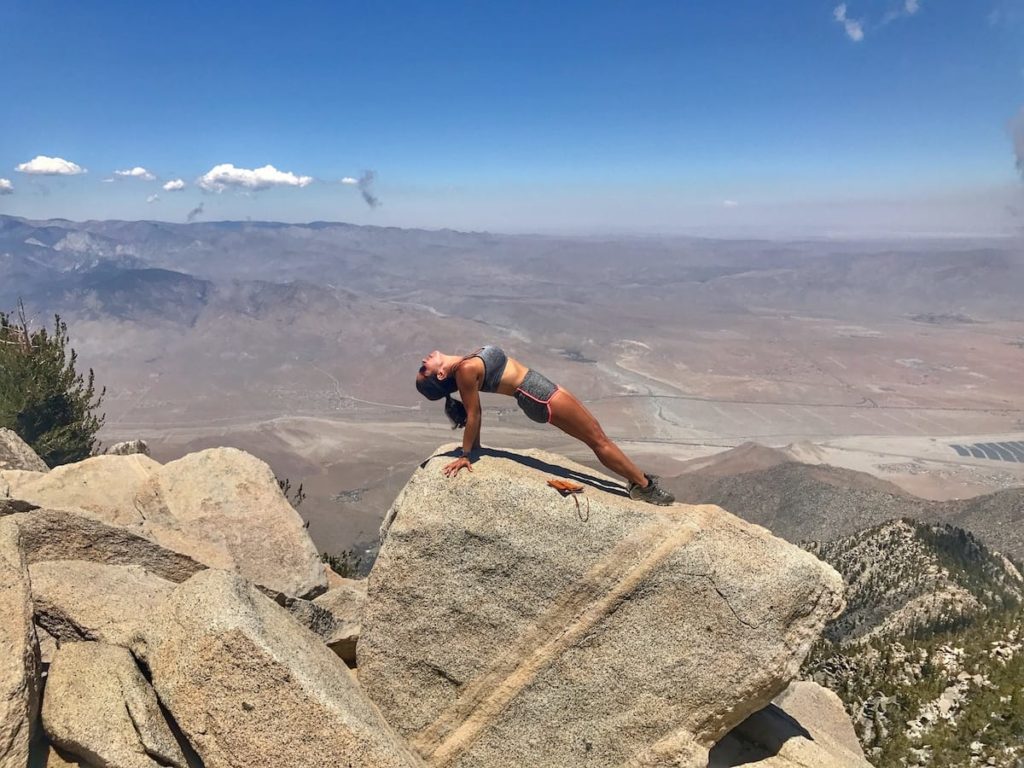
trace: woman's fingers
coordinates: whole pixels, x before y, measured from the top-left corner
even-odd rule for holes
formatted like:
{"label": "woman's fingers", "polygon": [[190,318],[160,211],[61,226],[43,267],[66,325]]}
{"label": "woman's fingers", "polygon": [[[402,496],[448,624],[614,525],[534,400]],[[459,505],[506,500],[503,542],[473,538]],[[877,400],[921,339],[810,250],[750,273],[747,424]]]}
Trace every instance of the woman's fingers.
{"label": "woman's fingers", "polygon": [[448,477],[453,477],[457,475],[460,469],[465,468],[472,472],[472,468],[471,464],[467,459],[463,457],[452,462],[445,466],[442,471]]}

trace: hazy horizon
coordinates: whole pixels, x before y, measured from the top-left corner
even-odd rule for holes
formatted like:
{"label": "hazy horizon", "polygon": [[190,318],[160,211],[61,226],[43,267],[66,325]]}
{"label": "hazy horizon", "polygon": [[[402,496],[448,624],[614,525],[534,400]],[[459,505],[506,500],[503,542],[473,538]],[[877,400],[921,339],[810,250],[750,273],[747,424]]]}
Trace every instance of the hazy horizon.
{"label": "hazy horizon", "polygon": [[0,212],[34,219],[334,221],[384,226],[566,235],[642,234],[787,237],[1010,236],[1024,228],[1024,65],[1022,0],[993,0],[966,6],[923,0],[799,1],[779,9],[765,4],[738,9],[718,4],[522,4],[510,9],[463,2],[440,12],[407,2],[381,9],[313,3],[298,11],[255,2],[242,15],[229,8],[127,8],[112,2],[60,8],[62,23],[53,27],[47,3],[11,2],[0,8],[0,46],[20,70],[7,84],[0,114]]}

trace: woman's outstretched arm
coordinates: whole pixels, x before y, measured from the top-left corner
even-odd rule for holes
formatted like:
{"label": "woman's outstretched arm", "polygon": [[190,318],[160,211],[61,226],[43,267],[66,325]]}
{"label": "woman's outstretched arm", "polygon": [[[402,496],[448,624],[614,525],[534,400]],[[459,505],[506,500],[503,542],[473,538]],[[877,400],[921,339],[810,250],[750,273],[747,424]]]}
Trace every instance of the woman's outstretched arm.
{"label": "woman's outstretched arm", "polygon": [[463,388],[460,381],[460,396],[467,413],[467,421],[463,438],[463,451],[467,456],[475,449],[479,449],[482,418],[482,409],[478,392],[475,386]]}
{"label": "woman's outstretched arm", "polygon": [[470,456],[473,450],[480,448],[480,437],[482,417],[482,410],[479,395],[479,385],[482,374],[477,374],[471,370],[460,370],[455,373],[458,385],[460,398],[466,410],[467,418],[463,438],[463,456],[448,464],[443,469],[445,476],[455,477],[461,469],[465,468],[472,471]]}

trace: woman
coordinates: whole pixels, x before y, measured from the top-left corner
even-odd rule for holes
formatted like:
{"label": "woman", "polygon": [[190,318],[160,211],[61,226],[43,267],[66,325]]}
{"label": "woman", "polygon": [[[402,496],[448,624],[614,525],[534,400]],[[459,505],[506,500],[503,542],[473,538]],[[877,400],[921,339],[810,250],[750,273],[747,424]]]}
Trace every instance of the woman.
{"label": "woman", "polygon": [[[486,346],[468,356],[447,355],[435,350],[423,359],[416,380],[417,390],[429,400],[445,399],[445,411],[455,428],[464,427],[463,455],[443,468],[445,475],[454,478],[463,467],[472,471],[469,455],[480,446],[481,410],[479,392],[494,392],[514,397],[529,418],[540,423],[550,423],[589,446],[603,465],[628,481],[630,498],[660,505],[673,504],[674,497],[658,485],[655,477],[644,473],[608,438],[595,418],[577,398],[542,375],[508,356],[498,346]],[[461,403],[451,397],[457,391],[461,395]]]}

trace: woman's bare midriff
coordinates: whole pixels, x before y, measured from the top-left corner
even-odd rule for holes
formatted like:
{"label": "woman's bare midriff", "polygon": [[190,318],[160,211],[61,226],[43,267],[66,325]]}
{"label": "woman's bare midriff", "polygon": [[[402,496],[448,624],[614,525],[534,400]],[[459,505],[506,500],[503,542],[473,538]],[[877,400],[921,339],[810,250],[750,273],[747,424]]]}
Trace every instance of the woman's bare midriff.
{"label": "woman's bare midriff", "polygon": [[526,375],[528,368],[513,358],[509,357],[498,388],[498,392],[510,396],[514,396],[517,388],[521,385]]}

